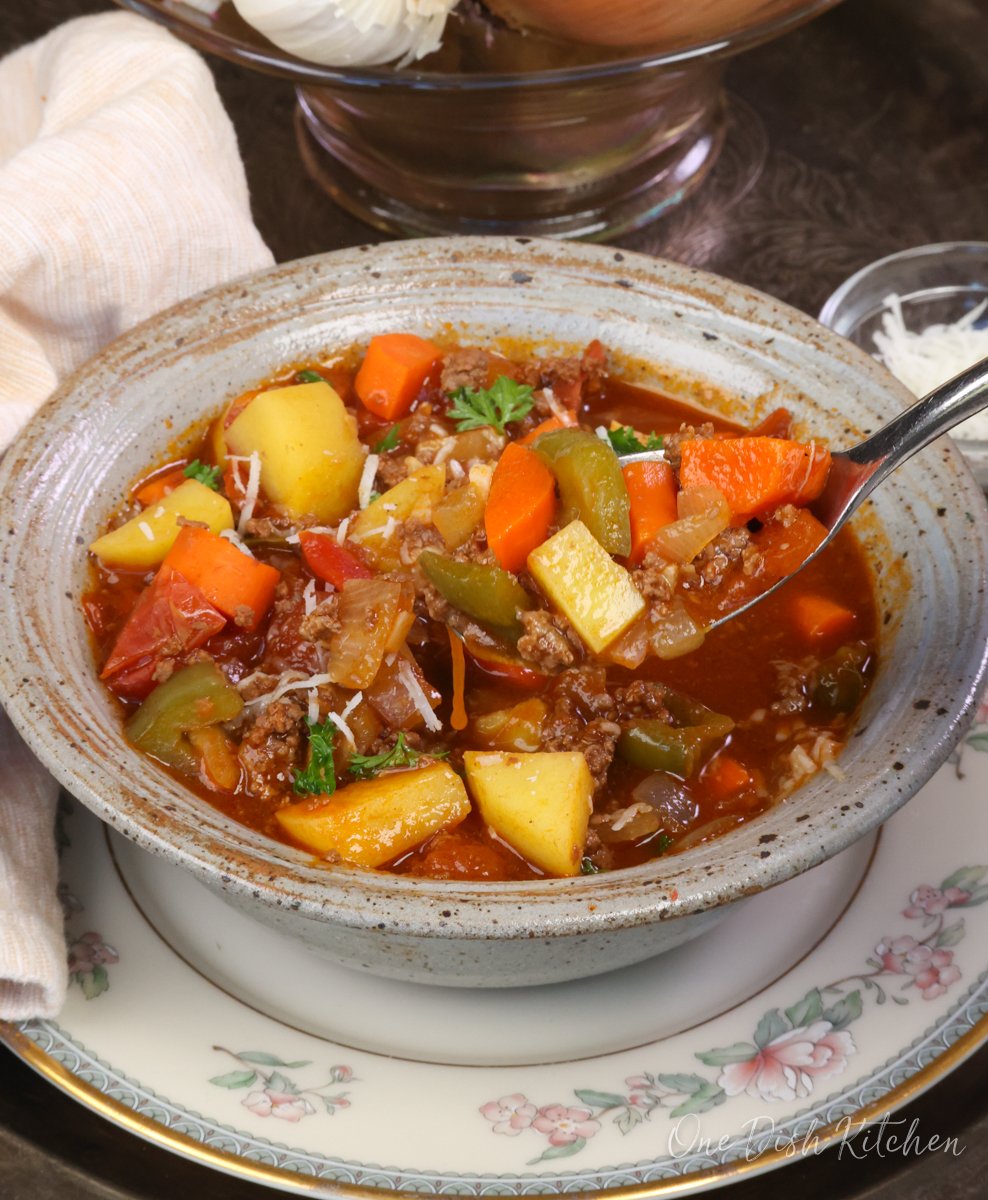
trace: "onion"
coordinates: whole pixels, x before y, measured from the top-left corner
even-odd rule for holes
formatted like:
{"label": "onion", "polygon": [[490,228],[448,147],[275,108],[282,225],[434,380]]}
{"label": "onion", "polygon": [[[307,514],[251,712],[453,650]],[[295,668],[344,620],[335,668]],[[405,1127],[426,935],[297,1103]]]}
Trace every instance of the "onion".
{"label": "onion", "polygon": [[673,602],[669,609],[653,616],[653,626],[649,639],[650,652],[659,658],[667,660],[677,658],[696,649],[704,642],[705,632],[694,620],[679,600]]}
{"label": "onion", "polygon": [[695,42],[739,29],[753,22],[798,7],[798,0],[638,0],[610,0],[604,10],[599,0],[486,0],[487,6],[512,24],[541,31],[569,40],[596,45],[647,47]]}
{"label": "onion", "polygon": [[595,821],[594,828],[601,841],[606,844],[628,843],[658,832],[662,824],[659,814],[653,806],[643,802],[637,802]]}
{"label": "onion", "polygon": [[660,825],[669,835],[674,836],[684,833],[696,820],[699,810],[686,785],[675,777],[664,772],[657,772],[647,776],[633,789],[632,796],[637,803],[649,805],[658,814]]}
{"label": "onion", "polygon": [[653,543],[654,548],[665,557],[675,562],[683,564],[689,563],[730,524],[730,509],[721,491],[711,487],[684,489],[677,498],[677,509],[680,518],[661,528],[655,536]]}
{"label": "onion", "polygon": [[456,6],[457,0],[232,0],[242,18],[280,48],[305,60],[331,66],[362,66],[418,59],[439,47],[448,14]]}

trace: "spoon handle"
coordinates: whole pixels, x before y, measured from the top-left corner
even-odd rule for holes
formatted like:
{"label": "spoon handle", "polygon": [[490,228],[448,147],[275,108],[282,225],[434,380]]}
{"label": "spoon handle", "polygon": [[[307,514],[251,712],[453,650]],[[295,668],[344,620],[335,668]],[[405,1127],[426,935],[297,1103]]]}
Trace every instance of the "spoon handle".
{"label": "spoon handle", "polygon": [[835,454],[833,476],[818,507],[813,509],[830,530],[837,530],[872,491],[898,466],[938,437],[988,406],[988,357],[980,361],[904,410],[865,440],[842,454]]}

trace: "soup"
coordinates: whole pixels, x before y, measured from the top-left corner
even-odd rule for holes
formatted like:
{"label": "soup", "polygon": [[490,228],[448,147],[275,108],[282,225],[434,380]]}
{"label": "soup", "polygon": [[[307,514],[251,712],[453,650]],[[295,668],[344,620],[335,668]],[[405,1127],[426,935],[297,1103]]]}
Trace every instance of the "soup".
{"label": "soup", "polygon": [[188,457],[148,470],[92,549],[95,579],[83,602],[102,679],[122,705],[129,740],[231,817],[330,862],[433,877],[499,881],[618,870],[723,834],[775,804],[821,768],[831,771],[874,671],[877,623],[867,565],[848,531],[774,596],[709,635],[706,626],[801,564],[825,533],[808,508],[826,480],[830,455],[820,443],[795,440],[784,409],[747,431],[613,375],[605,348],[594,342],[579,356],[531,359],[398,333],[374,338],[367,350],[295,367],[230,402]]}

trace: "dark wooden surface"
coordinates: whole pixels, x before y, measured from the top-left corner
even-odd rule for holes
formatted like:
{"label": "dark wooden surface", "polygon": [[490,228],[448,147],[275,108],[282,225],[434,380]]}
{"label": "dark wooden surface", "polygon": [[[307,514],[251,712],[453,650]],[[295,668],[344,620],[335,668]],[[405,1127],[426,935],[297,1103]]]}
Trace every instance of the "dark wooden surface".
{"label": "dark wooden surface", "polygon": [[[727,150],[704,189],[676,215],[622,240],[629,247],[702,265],[767,291],[814,314],[846,275],[876,257],[907,246],[956,238],[988,238],[988,0],[851,0],[801,31],[735,61],[728,74],[735,116]],[[230,1200],[272,1195],[262,1187],[208,1171],[123,1133],[64,1096],[0,1048],[0,1196],[5,1200],[172,1200],[176,1196]],[[988,1048],[899,1114],[899,1135],[915,1121],[920,1142],[952,1137],[961,1152],[901,1155],[880,1143],[836,1148],[721,1192],[731,1200],[797,1195],[804,1200],[980,1200],[988,1194]],[[279,261],[375,239],[379,236],[335,209],[303,174],[293,144],[291,87],[215,62],[216,81],[240,136],[258,226]],[[0,53],[32,40],[65,19],[113,7],[97,0],[0,0]]]}

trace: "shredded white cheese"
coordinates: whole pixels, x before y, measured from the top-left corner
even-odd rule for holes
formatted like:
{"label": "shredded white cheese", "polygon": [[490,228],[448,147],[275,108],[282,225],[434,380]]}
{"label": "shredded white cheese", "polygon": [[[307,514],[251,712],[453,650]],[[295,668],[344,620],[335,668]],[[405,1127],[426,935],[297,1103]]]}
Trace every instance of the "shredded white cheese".
{"label": "shredded white cheese", "polygon": [[[918,396],[924,395],[988,355],[988,298],[951,325],[935,324],[916,332],[906,328],[900,296],[893,294],[884,299],[886,310],[882,317],[882,330],[875,333],[874,340],[881,359],[889,370]],[[952,436],[977,440],[988,440],[988,413],[981,412],[961,423],[952,432]]]}
{"label": "shredded white cheese", "polygon": [[316,582],[314,578],[308,581],[302,593],[305,615],[307,616],[313,612],[317,605],[317,599],[315,590],[316,586]]}
{"label": "shredded white cheese", "polygon": [[316,674],[306,678],[297,678],[298,672],[285,672],[293,676],[281,683],[272,691],[246,702],[247,707],[259,704],[263,707],[279,699],[290,691],[314,688],[333,682],[329,674]]}
{"label": "shredded white cheese", "polygon": [[451,474],[455,479],[459,480],[463,478],[465,474],[464,468],[458,460],[454,459],[449,459],[448,466]]}
{"label": "shredded white cheese", "polygon": [[550,410],[555,418],[559,420],[565,425],[571,424],[572,420],[571,414],[556,400],[552,388],[546,387],[543,391],[543,395]]}
{"label": "shredded white cheese", "polygon": [[416,709],[422,717],[427,729],[436,732],[441,731],[442,723],[436,716],[426,695],[407,660],[402,659],[398,666],[398,675]]}
{"label": "shredded white cheese", "polygon": [[433,459],[434,464],[442,464],[450,455],[456,447],[457,441],[454,436],[448,436],[443,439]]}
{"label": "shredded white cheese", "polygon": [[308,709],[307,716],[310,724],[317,724],[319,719],[319,701],[317,689],[311,689],[308,694]]}
{"label": "shredded white cheese", "polygon": [[139,521],[138,528],[148,541],[155,541],[155,536],[151,526],[145,521]]}
{"label": "shredded white cheese", "polygon": [[155,519],[161,518],[165,514],[165,510],[164,506],[159,505],[156,509],[153,515]]}
{"label": "shredded white cheese", "polygon": [[346,539],[350,520],[349,516],[340,523],[336,533],[336,538],[339,545],[343,545]]}
{"label": "shredded white cheese", "polygon": [[326,719],[332,722],[347,740],[352,748],[356,749],[355,737],[346,720],[346,719],[362,700],[362,692],[358,691],[351,698],[340,713],[329,712]]}
{"label": "shredded white cheese", "polygon": [[245,495],[238,520],[237,531],[240,536],[245,535],[247,522],[251,519],[259,496],[261,469],[261,460],[258,451],[253,451],[249,457],[231,455],[227,458],[235,464],[235,472],[237,483],[241,483],[239,473],[239,463],[246,461],[249,465],[247,482],[244,489]]}
{"label": "shredded white cheese", "polygon": [[370,503],[380,457],[376,454],[369,454],[366,458],[358,486],[358,502],[361,509],[367,508]]}
{"label": "shredded white cheese", "polygon": [[235,530],[230,529],[220,531],[220,536],[228,541],[247,557],[251,558],[255,558],[251,550],[243,543]]}

